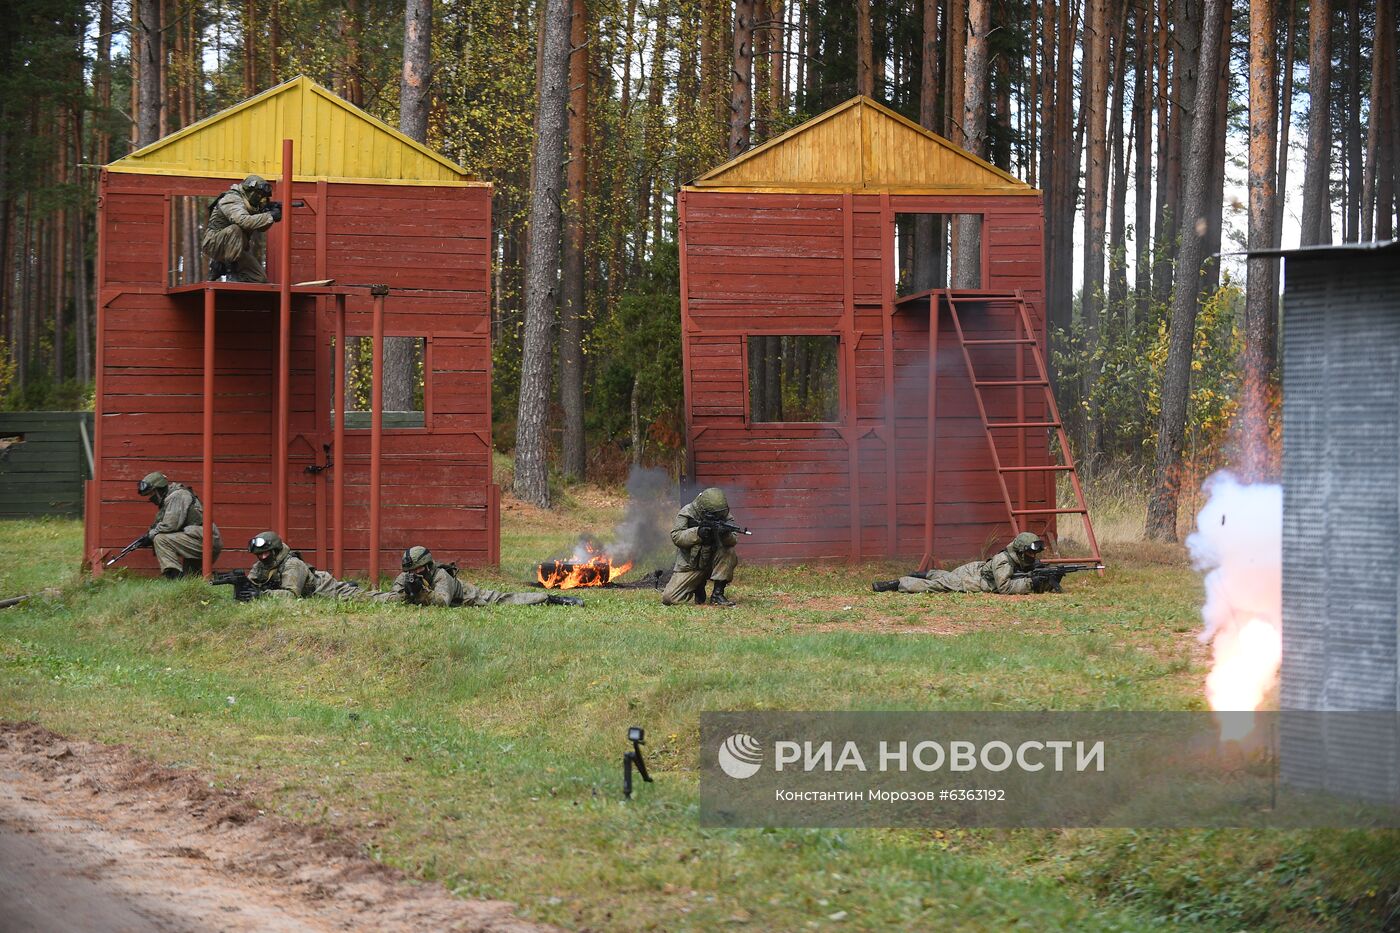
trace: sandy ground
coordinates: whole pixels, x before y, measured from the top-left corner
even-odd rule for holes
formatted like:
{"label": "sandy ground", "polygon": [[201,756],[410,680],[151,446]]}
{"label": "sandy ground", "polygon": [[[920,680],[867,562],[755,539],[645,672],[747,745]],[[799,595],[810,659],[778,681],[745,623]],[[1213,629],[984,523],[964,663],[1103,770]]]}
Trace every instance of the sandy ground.
{"label": "sandy ground", "polygon": [[240,791],[213,788],[196,774],[149,764],[127,749],[66,739],[37,725],[0,723],[0,931],[108,933],[134,931],[483,931],[521,933],[553,929],[516,919],[507,902],[461,900],[438,885],[417,884],[365,856],[352,841],[266,815]]}

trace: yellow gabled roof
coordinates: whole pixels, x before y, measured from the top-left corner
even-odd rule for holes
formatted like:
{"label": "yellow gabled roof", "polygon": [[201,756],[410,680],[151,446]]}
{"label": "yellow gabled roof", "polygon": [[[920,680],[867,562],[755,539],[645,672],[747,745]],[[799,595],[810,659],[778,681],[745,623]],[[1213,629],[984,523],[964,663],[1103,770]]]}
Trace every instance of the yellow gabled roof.
{"label": "yellow gabled roof", "polygon": [[106,166],[113,172],[190,176],[241,178],[252,172],[273,179],[282,176],[282,140],[293,139],[293,173],[296,180],[435,185],[483,185],[459,165],[392,128],[304,76],[299,76],[142,148]]}
{"label": "yellow gabled roof", "polygon": [[685,187],[698,190],[928,193],[933,194],[996,194],[1033,195],[1039,193],[1016,177],[977,157],[866,96],[858,96],[717,167]]}

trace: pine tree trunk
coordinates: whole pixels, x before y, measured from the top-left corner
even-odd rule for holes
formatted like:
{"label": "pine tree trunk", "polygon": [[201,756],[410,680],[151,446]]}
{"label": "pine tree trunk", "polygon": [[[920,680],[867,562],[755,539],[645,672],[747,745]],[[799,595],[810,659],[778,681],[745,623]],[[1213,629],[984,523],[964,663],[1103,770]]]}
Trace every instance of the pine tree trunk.
{"label": "pine tree trunk", "polygon": [[257,29],[257,21],[255,0],[245,0],[243,25],[244,83],[244,97],[250,97],[257,93],[257,47],[256,43]]}
{"label": "pine tree trunk", "polygon": [[582,346],[585,308],[584,269],[584,231],[588,104],[588,14],[585,0],[572,0],[569,108],[568,119],[570,156],[566,172],[567,197],[565,223],[559,362],[561,407],[563,420],[561,470],[567,480],[583,479],[586,469],[586,442],[584,428],[584,366]]}
{"label": "pine tree trunk", "polygon": [[731,72],[731,89],[729,113],[729,157],[734,157],[748,150],[753,107],[752,84],[753,66],[753,28],[757,0],[736,0],[734,15],[733,52]]}
{"label": "pine tree trunk", "polygon": [[403,63],[400,87],[400,131],[416,141],[426,142],[431,101],[431,50],[432,0],[406,0]]}
{"label": "pine tree trunk", "polygon": [[[1294,81],[1294,72],[1296,41],[1296,13],[1299,0],[1283,0],[1288,6],[1280,111],[1280,125],[1277,150],[1276,190],[1279,198],[1279,208],[1274,213],[1273,242],[1281,247],[1284,212],[1281,206],[1287,202],[1287,184]],[[1277,295],[1279,265],[1274,263],[1275,278],[1272,289]]]}
{"label": "pine tree trunk", "polygon": [[[937,46],[938,0],[923,0],[922,25],[919,122],[926,129],[936,131],[938,127],[938,77],[937,73],[938,51]],[[920,291],[934,287],[934,259],[935,241],[934,216],[923,212],[915,217],[914,248],[911,291]]]}
{"label": "pine tree trunk", "polygon": [[873,38],[871,24],[871,7],[870,0],[856,0],[857,72],[857,93],[869,97],[874,97]]}
{"label": "pine tree trunk", "polygon": [[[1180,241],[1176,261],[1177,286],[1173,293],[1169,329],[1168,355],[1163,376],[1153,493],[1148,505],[1146,532],[1151,539],[1177,541],[1177,518],[1182,472],[1182,460],[1196,320],[1201,294],[1200,283],[1207,239],[1206,215],[1211,203],[1210,188],[1215,172],[1211,163],[1214,152],[1217,96],[1211,88],[1196,95],[1196,108],[1183,176],[1184,197]],[[1225,0],[1204,0],[1198,63],[1198,74],[1216,76],[1221,65],[1221,42]]]}
{"label": "pine tree trunk", "polygon": [[[988,68],[987,36],[990,30],[990,0],[969,0],[965,52],[962,132],[964,149],[984,159],[987,154],[987,114]],[[970,220],[957,220],[956,277],[955,288],[977,288],[982,286],[980,217]]]}
{"label": "pine tree trunk", "polygon": [[1126,212],[1129,150],[1133,148],[1136,137],[1136,120],[1129,125],[1125,137],[1123,116],[1127,83],[1126,35],[1128,3],[1124,0],[1113,34],[1114,50],[1112,67],[1114,91],[1109,130],[1112,153],[1111,165],[1112,179],[1109,208],[1108,287],[1107,314],[1123,314],[1126,310],[1128,285],[1127,278],[1128,259],[1126,249]]}
{"label": "pine tree trunk", "polygon": [[[1250,0],[1248,197],[1249,220],[1248,241],[1250,251],[1273,246],[1276,154],[1275,69],[1276,56],[1274,0]],[[1267,457],[1267,387],[1271,374],[1274,271],[1272,259],[1249,259],[1247,266],[1243,379],[1238,431],[1242,459],[1241,472],[1248,482],[1263,478]]]}
{"label": "pine tree trunk", "polygon": [[1381,110],[1377,135],[1376,152],[1376,206],[1375,239],[1388,241],[1393,235],[1394,171],[1396,154],[1393,144],[1395,138],[1396,118],[1394,93],[1396,62],[1396,40],[1394,11],[1390,4],[1382,3],[1377,5],[1376,34],[1380,44],[1373,58],[1373,66],[1379,74],[1379,81],[1374,85],[1372,106]]}
{"label": "pine tree trunk", "polygon": [[1221,250],[1223,230],[1223,207],[1230,82],[1229,65],[1232,35],[1233,4],[1226,4],[1222,28],[1220,68],[1213,84],[1205,85],[1216,92],[1214,151],[1211,162],[1213,173],[1210,191],[1211,199],[1207,215],[1208,231],[1207,235],[1204,290],[1209,294],[1217,291],[1220,284],[1220,264],[1218,256]]}
{"label": "pine tree trunk", "polygon": [[1345,197],[1344,242],[1356,242],[1359,238],[1363,160],[1363,144],[1361,111],[1362,97],[1360,76],[1361,66],[1360,51],[1362,32],[1359,0],[1350,0],[1347,17],[1351,41],[1346,41],[1345,100],[1343,110],[1347,113]]}
{"label": "pine tree trunk", "polygon": [[1301,223],[1300,246],[1332,243],[1332,231],[1329,192],[1331,149],[1330,87],[1331,83],[1331,0],[1311,0],[1309,19],[1309,128]]}
{"label": "pine tree trunk", "polygon": [[547,442],[551,365],[550,341],[558,290],[560,235],[559,205],[567,121],[569,49],[572,10],[570,0],[547,0],[540,32],[538,99],[525,274],[525,324],[522,352],[515,459],[514,492],[520,499],[545,508],[549,505]]}
{"label": "pine tree trunk", "polygon": [[1136,253],[1134,280],[1134,301],[1128,308],[1130,333],[1136,320],[1148,320],[1151,286],[1151,239],[1152,219],[1151,162],[1153,118],[1149,36],[1150,0],[1141,0],[1136,9],[1136,34],[1137,56],[1134,91],[1134,118],[1138,133],[1135,156],[1135,223],[1134,234]]}
{"label": "pine tree trunk", "polygon": [[1157,0],[1156,45],[1156,164],[1155,169],[1154,234],[1152,239],[1153,259],[1150,301],[1160,306],[1171,292],[1171,256],[1174,251],[1174,219],[1177,209],[1173,191],[1169,191],[1169,166],[1177,120],[1172,114],[1169,61],[1170,51],[1168,20],[1169,0]]}
{"label": "pine tree trunk", "polygon": [[962,0],[949,0],[947,27],[948,66],[945,72],[948,92],[951,96],[948,105],[946,138],[959,145],[964,145],[963,130],[965,83],[965,50],[967,39],[967,3]]}
{"label": "pine tree trunk", "polygon": [[137,92],[139,108],[136,116],[137,146],[145,146],[159,139],[160,114],[162,97],[162,68],[163,48],[160,19],[161,0],[137,0],[137,20],[132,29],[141,35],[138,86]]}

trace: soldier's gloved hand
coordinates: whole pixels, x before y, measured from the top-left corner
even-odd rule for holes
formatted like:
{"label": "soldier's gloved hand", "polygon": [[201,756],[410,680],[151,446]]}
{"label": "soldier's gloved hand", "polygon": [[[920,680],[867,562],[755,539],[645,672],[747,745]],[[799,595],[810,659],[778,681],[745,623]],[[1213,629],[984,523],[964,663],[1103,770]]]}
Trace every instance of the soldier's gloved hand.
{"label": "soldier's gloved hand", "polygon": [[268,206],[268,211],[272,216],[274,222],[280,222],[283,215],[283,204],[279,201],[269,201]]}
{"label": "soldier's gloved hand", "polygon": [[151,534],[147,534],[138,539],[137,548],[148,548],[153,546],[153,538]]}
{"label": "soldier's gloved hand", "polygon": [[547,596],[546,604],[551,605],[575,606],[580,607],[584,606],[584,600],[578,597],[551,594]]}
{"label": "soldier's gloved hand", "polygon": [[255,600],[261,593],[256,586],[249,584],[249,585],[236,587],[234,595],[236,600],[240,602],[250,602]]}
{"label": "soldier's gloved hand", "polygon": [[698,529],[698,538],[701,543],[707,545],[712,545],[716,542],[717,535],[715,527],[708,523],[700,525]]}

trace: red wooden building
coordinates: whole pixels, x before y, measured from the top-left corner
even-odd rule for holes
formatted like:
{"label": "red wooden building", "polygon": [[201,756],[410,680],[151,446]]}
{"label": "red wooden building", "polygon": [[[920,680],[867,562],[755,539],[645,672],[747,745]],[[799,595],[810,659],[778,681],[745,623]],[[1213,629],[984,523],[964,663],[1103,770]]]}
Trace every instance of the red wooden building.
{"label": "red wooden building", "polygon": [[987,555],[1021,529],[1054,535],[1057,515],[1082,512],[1092,551],[1098,555],[1080,495],[1068,507],[1056,507],[1055,478],[1074,469],[1059,458],[1067,450],[1039,350],[1045,339],[1041,193],[866,97],[857,97],[702,176],[679,194],[682,316],[690,474],[698,483],[726,487],[742,520],[757,530],[744,544],[745,556],[774,560],[901,558],[946,561]]}
{"label": "red wooden building", "polygon": [[[491,482],[489,291],[491,186],[304,78],[296,78],[108,165],[100,181],[95,474],[87,489],[86,555],[90,563],[141,534],[152,520],[152,506],[136,495],[136,480],[156,468],[194,487],[223,533],[223,567],[247,565],[246,542],[259,531],[274,528],[316,565],[339,573],[394,568],[405,545],[416,542],[464,563],[494,564],[499,558],[499,491]],[[286,209],[267,237],[268,285],[208,283],[197,243],[210,200],[250,172],[265,176]],[[128,560],[137,569],[154,571],[148,550]]]}

